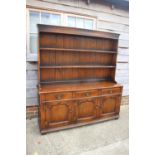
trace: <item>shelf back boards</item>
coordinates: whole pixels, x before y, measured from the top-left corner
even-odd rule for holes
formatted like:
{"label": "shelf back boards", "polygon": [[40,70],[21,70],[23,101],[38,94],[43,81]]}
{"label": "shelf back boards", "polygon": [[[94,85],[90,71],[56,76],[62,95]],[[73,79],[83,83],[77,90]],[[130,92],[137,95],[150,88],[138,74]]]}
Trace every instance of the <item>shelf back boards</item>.
{"label": "shelf back boards", "polygon": [[49,83],[62,83],[78,81],[98,81],[103,80],[114,81],[115,79],[116,62],[117,54],[118,36],[117,34],[88,30],[73,28],[54,26],[42,25],[38,24],[39,36],[39,62],[38,66],[39,72],[39,79],[40,83],[44,84]]}

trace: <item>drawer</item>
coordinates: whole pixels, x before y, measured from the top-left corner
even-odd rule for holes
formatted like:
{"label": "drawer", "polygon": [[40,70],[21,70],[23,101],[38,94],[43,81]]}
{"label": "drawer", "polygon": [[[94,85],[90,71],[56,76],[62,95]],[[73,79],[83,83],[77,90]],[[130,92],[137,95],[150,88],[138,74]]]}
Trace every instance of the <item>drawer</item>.
{"label": "drawer", "polygon": [[103,89],[102,91],[102,95],[106,94],[110,94],[121,93],[121,88],[113,88],[109,89]]}
{"label": "drawer", "polygon": [[66,92],[62,93],[54,93],[46,94],[45,96],[45,100],[48,101],[53,100],[57,100],[70,99],[72,98],[72,93],[70,92]]}
{"label": "drawer", "polygon": [[98,90],[91,90],[89,91],[85,91],[77,92],[75,93],[75,97],[78,98],[89,97],[98,96]]}

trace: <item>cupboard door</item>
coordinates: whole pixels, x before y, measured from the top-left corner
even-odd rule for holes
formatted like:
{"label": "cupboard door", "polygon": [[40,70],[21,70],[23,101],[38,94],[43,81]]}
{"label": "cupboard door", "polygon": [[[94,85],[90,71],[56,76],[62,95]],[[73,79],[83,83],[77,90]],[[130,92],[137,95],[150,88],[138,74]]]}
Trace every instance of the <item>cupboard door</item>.
{"label": "cupboard door", "polygon": [[76,114],[75,118],[77,122],[85,122],[90,121],[96,118],[97,114],[96,106],[97,104],[97,99],[93,98],[91,99],[84,99],[76,101]]}
{"label": "cupboard door", "polygon": [[119,110],[120,106],[120,95],[116,95],[114,96],[106,96],[100,99],[100,115],[103,116],[110,114],[118,114],[120,109]]}
{"label": "cupboard door", "polygon": [[48,127],[58,127],[70,124],[72,116],[72,113],[73,111],[71,102],[60,101],[60,102],[45,103],[45,126]]}

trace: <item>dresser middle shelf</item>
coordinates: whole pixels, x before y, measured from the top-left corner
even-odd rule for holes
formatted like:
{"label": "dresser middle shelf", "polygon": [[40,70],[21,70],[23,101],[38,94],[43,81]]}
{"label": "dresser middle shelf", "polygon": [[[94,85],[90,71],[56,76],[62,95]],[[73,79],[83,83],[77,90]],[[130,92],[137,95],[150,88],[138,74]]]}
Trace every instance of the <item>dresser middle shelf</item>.
{"label": "dresser middle shelf", "polygon": [[96,49],[78,49],[64,48],[40,48],[40,51],[50,51],[48,52],[53,51],[66,51],[70,52],[68,51],[75,52],[83,52],[96,53],[100,53],[113,54],[117,54],[117,51],[103,50],[105,49],[102,50],[101,48],[100,50]]}
{"label": "dresser middle shelf", "polygon": [[95,66],[87,65],[74,65],[72,66],[40,66],[41,70],[42,69],[46,68],[44,69],[48,68],[51,69],[49,68],[53,69],[51,68],[58,69],[65,68],[63,69],[67,68],[65,69],[70,68],[116,68],[116,66],[110,65],[93,65]]}

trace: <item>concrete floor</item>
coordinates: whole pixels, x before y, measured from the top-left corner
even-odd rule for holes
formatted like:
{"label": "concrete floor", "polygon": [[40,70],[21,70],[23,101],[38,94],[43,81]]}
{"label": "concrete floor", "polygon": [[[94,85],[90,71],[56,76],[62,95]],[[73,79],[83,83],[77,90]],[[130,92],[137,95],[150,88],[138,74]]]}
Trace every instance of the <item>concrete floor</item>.
{"label": "concrete floor", "polygon": [[27,155],[129,155],[128,142],[129,144],[128,139],[129,135],[128,130],[129,125],[128,114],[128,109],[129,109],[127,105],[123,105],[125,106],[121,106],[121,110],[120,117],[118,120],[114,120],[96,124],[94,125],[85,126],[77,128],[51,133],[45,135],[41,135],[39,131],[37,119],[28,120],[26,121],[27,125]]}

